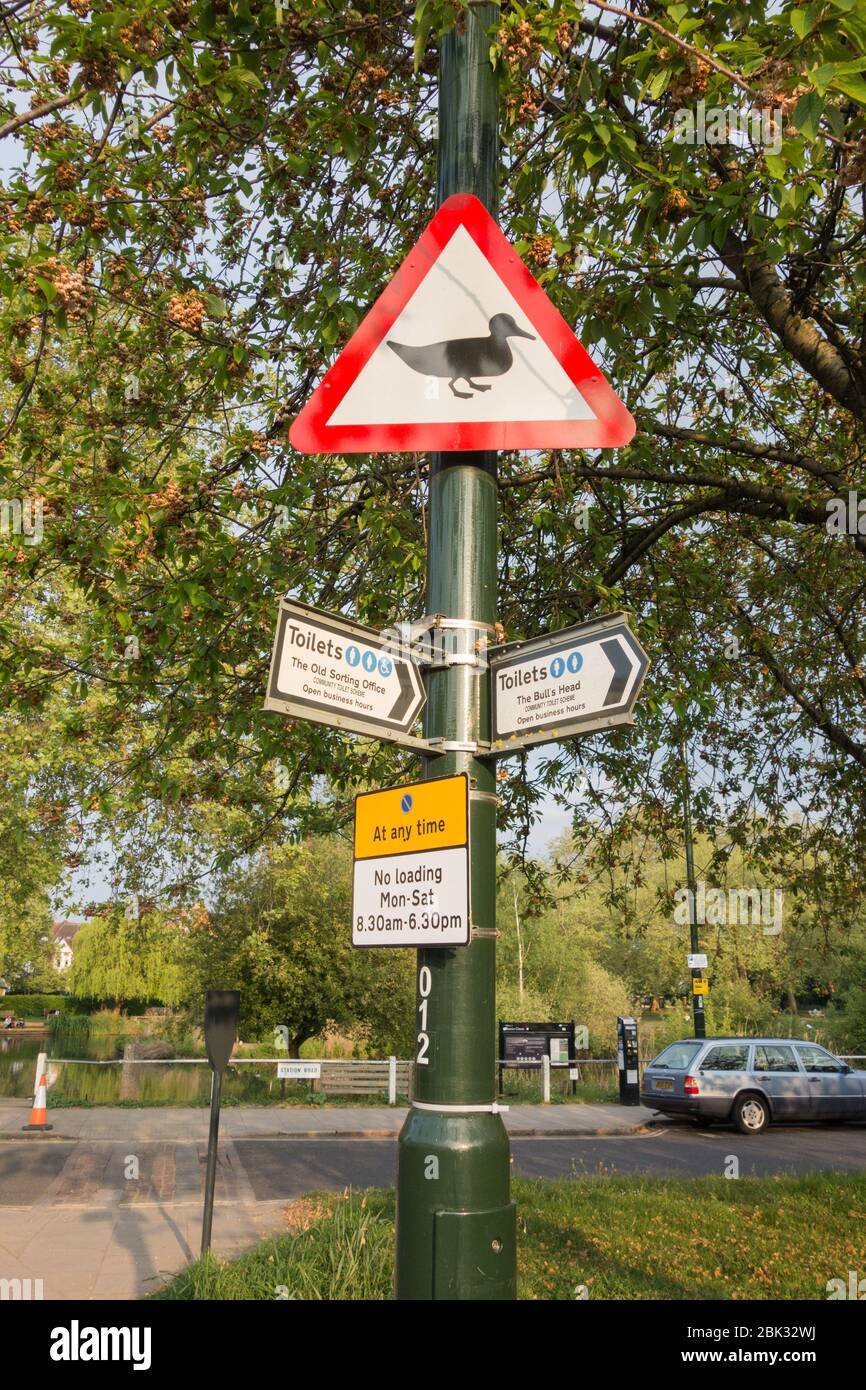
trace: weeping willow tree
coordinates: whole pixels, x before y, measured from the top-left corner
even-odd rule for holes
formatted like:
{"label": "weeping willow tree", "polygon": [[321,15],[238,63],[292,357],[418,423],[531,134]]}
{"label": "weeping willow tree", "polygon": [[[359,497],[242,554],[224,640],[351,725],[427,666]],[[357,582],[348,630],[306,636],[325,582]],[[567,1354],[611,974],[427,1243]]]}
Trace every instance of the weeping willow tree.
{"label": "weeping willow tree", "polygon": [[154,911],[133,917],[116,908],[83,925],[75,935],[73,962],[67,974],[68,986],[73,996],[111,1003],[121,1008],[131,1001],[178,1005],[187,999],[190,987],[185,961],[189,928],[186,923]]}

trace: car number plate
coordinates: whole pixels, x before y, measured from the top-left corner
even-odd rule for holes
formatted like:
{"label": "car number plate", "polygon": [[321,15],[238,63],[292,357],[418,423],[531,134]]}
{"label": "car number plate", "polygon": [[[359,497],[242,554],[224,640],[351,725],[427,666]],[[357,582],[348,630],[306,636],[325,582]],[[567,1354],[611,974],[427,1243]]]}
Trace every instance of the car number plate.
{"label": "car number plate", "polygon": [[672,1080],[666,1079],[656,1079],[654,1085],[656,1090],[673,1090],[673,1084]]}

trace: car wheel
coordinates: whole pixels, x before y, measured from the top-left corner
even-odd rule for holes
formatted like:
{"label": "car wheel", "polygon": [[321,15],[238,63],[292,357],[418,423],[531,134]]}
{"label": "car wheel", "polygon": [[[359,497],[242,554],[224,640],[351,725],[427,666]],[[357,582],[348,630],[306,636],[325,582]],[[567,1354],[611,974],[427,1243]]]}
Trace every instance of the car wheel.
{"label": "car wheel", "polygon": [[737,1098],[732,1109],[732,1117],[739,1131],[744,1134],[753,1135],[762,1132],[766,1127],[769,1120],[769,1112],[767,1102],[757,1094],[748,1093]]}

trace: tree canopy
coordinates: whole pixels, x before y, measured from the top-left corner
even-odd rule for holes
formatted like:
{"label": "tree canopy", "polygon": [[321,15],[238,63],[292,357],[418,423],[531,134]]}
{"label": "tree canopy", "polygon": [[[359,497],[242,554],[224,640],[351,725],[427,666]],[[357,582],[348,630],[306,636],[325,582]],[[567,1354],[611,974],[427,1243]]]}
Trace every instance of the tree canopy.
{"label": "tree canopy", "polygon": [[[450,0],[337,0],[12,3],[3,15],[10,46],[0,74],[0,129],[6,151],[1,194],[0,493],[41,505],[42,537],[3,523],[0,666],[10,730],[33,720],[50,729],[65,776],[46,804],[59,819],[130,846],[158,821],[182,853],[194,815],[209,815],[222,861],[264,842],[344,820],[354,787],[396,779],[411,766],[406,755],[261,711],[277,599],[283,591],[379,625],[422,613],[427,461],[419,456],[300,457],[288,445],[286,427],[434,211],[437,40],[463,13]],[[542,794],[564,797],[584,838],[604,833],[611,856],[644,824],[674,833],[681,787],[680,737],[696,769],[696,820],[706,834],[797,870],[820,894],[832,883],[859,884],[863,855],[866,675],[862,613],[866,533],[827,530],[828,505],[862,486],[866,403],[866,18],[856,0],[718,3],[534,0],[505,4],[490,34],[490,59],[502,79],[502,225],[639,421],[628,449],[502,455],[499,617],[510,638],[530,635],[624,606],[654,662],[633,729],[558,747],[535,761],[503,764],[501,825],[520,846]],[[760,114],[744,134],[696,144],[680,140],[681,115],[702,110]]]}

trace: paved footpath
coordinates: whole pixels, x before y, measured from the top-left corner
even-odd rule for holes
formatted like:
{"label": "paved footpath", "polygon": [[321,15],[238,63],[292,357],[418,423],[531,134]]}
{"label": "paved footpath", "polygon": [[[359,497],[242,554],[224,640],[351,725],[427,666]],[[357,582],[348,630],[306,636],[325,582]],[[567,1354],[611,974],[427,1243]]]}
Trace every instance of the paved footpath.
{"label": "paved footpath", "polygon": [[[280,1137],[322,1138],[327,1136],[377,1138],[397,1136],[405,1118],[406,1107],[228,1106],[221,1110],[220,1132],[225,1138]],[[209,1110],[205,1107],[176,1107],[124,1108],[120,1107],[66,1108],[50,1111],[50,1092],[48,1121],[53,1125],[52,1137],[90,1140],[189,1140],[208,1137]],[[631,1133],[651,1121],[655,1112],[641,1107],[626,1107],[615,1104],[518,1105],[502,1112],[509,1135],[618,1135]],[[29,1101],[0,1099],[0,1138],[22,1138],[21,1127],[29,1118]],[[35,1135],[40,1143],[47,1136]]]}
{"label": "paved footpath", "polygon": [[[0,1270],[0,1279],[41,1279],[45,1299],[132,1299],[153,1289],[196,1257],[200,1242],[202,1187],[207,1145],[208,1111],[202,1107],[49,1109],[50,1134],[22,1134],[21,1126],[29,1121],[29,1102],[0,1099]],[[292,1218],[286,1199],[256,1198],[269,1187],[249,1165],[254,1152],[266,1168],[269,1154],[250,1140],[298,1140],[298,1156],[312,1138],[319,1155],[309,1186],[367,1185],[371,1149],[392,1162],[394,1140],[405,1118],[405,1108],[227,1107],[222,1113],[212,1249],[223,1259],[238,1253],[264,1236],[289,1230]],[[640,1131],[652,1117],[648,1110],[611,1105],[518,1106],[503,1115],[511,1136],[627,1135]]]}

